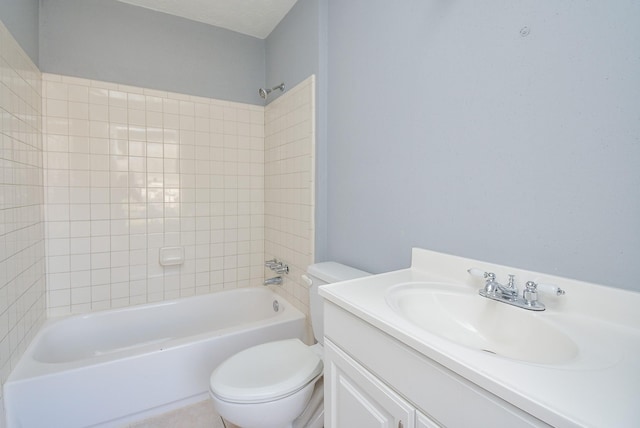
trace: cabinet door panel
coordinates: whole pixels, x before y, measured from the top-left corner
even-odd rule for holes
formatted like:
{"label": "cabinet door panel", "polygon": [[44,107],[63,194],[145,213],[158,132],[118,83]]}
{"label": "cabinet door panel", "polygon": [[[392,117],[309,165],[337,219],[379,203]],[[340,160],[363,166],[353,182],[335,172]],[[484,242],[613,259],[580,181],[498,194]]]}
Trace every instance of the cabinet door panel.
{"label": "cabinet door panel", "polygon": [[440,428],[440,426],[427,416],[419,411],[416,411],[416,428]]}
{"label": "cabinet door panel", "polygon": [[329,341],[325,341],[325,381],[325,398],[327,402],[325,423],[328,428],[349,428],[353,427],[390,428],[414,428],[415,411],[413,407],[367,371]]}

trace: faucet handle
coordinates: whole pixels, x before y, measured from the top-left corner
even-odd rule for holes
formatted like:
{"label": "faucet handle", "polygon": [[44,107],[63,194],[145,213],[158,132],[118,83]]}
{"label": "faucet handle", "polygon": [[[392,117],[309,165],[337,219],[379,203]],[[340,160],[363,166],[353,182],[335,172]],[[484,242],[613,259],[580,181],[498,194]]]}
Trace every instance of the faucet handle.
{"label": "faucet handle", "polygon": [[537,294],[537,290],[538,284],[532,281],[527,281],[525,284],[525,288],[523,291],[523,299],[526,304],[530,306],[534,305],[538,299]]}
{"label": "faucet handle", "polygon": [[486,280],[485,285],[481,292],[488,293],[494,293],[500,286],[496,281],[496,275],[491,272],[486,272],[480,269],[476,268],[468,268],[468,273],[473,276],[484,278]]}
{"label": "faucet handle", "polygon": [[274,258],[274,259],[269,260],[265,261],[265,267],[272,269],[273,267],[278,265],[279,264],[278,260]]}
{"label": "faucet handle", "polygon": [[288,265],[285,264],[281,262],[278,264],[271,268],[278,274],[287,274],[289,273],[289,269]]}
{"label": "faucet handle", "polygon": [[493,273],[485,272],[484,270],[477,268],[471,268],[466,271],[470,274],[470,275],[478,277],[488,279],[486,278],[495,279],[495,274]]}
{"label": "faucet handle", "polygon": [[557,286],[552,284],[537,284],[537,288],[541,291],[545,292],[552,293],[558,296],[565,295],[566,293],[564,290]]}

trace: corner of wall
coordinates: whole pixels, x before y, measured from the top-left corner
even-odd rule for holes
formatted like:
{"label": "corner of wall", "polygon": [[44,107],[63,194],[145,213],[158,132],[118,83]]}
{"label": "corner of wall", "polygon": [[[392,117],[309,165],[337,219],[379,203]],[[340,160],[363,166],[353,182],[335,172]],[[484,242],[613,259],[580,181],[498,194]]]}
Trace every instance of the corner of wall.
{"label": "corner of wall", "polygon": [[0,143],[0,170],[2,174],[0,217],[0,238],[3,242],[0,248],[0,327],[0,384],[4,385],[11,371],[30,342],[45,318],[45,251],[43,205],[44,201],[43,187],[42,98],[41,73],[33,62],[4,25],[0,22],[0,56],[4,64],[0,84],[0,108],[3,125]]}

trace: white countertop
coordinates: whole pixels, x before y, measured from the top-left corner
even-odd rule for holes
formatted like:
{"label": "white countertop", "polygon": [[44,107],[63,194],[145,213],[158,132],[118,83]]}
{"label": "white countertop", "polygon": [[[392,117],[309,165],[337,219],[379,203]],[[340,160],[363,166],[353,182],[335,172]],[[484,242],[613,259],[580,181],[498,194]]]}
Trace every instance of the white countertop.
{"label": "white countertop", "polygon": [[[558,427],[640,427],[640,293],[591,284],[418,249],[414,249],[411,268],[320,287],[320,296],[359,317],[403,343],[460,375],[479,386],[549,424]],[[562,364],[547,365],[524,362],[490,354],[458,344],[422,329],[397,313],[387,304],[385,297],[389,288],[402,283],[425,282],[447,283],[466,286],[472,294],[482,287],[484,280],[468,276],[466,270],[473,267],[497,273],[499,280],[507,272],[516,274],[518,278],[533,278],[537,281],[556,284],[568,292],[564,297],[541,295],[541,299],[547,306],[546,310],[535,314],[567,335],[578,345],[579,351],[575,358]],[[485,305],[505,305],[477,295],[478,303]]]}

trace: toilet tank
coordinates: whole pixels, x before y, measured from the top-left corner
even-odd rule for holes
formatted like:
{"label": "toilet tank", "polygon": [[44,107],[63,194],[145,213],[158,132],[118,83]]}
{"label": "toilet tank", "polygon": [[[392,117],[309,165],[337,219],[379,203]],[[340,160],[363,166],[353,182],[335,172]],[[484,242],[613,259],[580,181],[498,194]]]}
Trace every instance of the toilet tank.
{"label": "toilet tank", "polygon": [[323,262],[310,265],[307,270],[307,275],[311,281],[309,296],[310,296],[310,310],[311,320],[314,336],[318,343],[323,344],[323,300],[318,293],[318,287],[325,284],[333,283],[362,277],[371,275],[372,274],[335,262]]}

